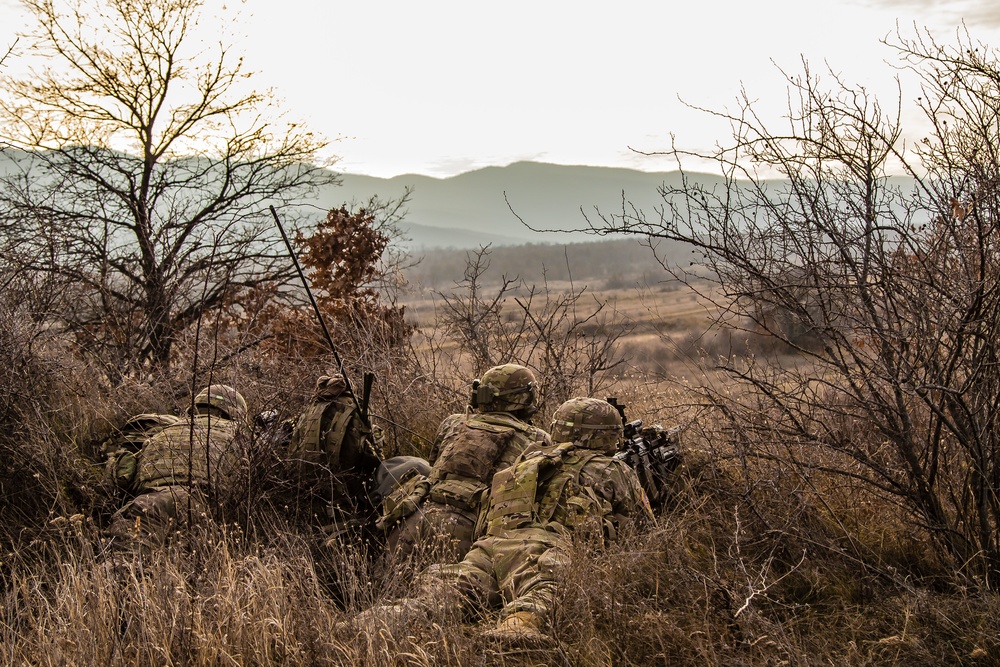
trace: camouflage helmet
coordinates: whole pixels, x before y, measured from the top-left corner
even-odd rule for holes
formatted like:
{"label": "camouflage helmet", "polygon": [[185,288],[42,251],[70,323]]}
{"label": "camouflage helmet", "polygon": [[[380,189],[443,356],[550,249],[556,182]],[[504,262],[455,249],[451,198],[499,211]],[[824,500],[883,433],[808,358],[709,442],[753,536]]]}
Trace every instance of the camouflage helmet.
{"label": "camouflage helmet", "polygon": [[194,408],[197,413],[199,407],[214,407],[230,419],[235,420],[244,418],[248,411],[247,403],[240,393],[230,386],[219,384],[213,384],[200,391],[194,399]]}
{"label": "camouflage helmet", "polygon": [[485,372],[475,389],[473,406],[484,412],[509,412],[521,417],[528,417],[536,412],[537,384],[533,372],[524,366],[510,363],[491,368]]}
{"label": "camouflage helmet", "polygon": [[621,415],[614,406],[604,400],[586,397],[579,397],[568,400],[555,411],[550,431],[554,443],[576,442],[590,449],[595,449],[610,453],[616,451],[621,442],[623,431]]}

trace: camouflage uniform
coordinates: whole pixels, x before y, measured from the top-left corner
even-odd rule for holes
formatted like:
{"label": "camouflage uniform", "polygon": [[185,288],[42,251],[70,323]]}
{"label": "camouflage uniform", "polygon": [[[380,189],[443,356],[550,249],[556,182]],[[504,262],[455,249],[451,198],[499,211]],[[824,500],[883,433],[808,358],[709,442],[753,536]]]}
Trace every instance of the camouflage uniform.
{"label": "camouflage uniform", "polygon": [[125,540],[136,538],[147,544],[163,544],[174,530],[196,523],[208,515],[209,501],[214,501],[226,491],[241,463],[242,453],[238,445],[239,421],[246,417],[246,402],[240,394],[227,385],[211,385],[196,396],[194,403],[195,414],[163,428],[146,440],[136,457],[135,473],[132,488],[137,496],[113,516],[110,531],[113,536]]}
{"label": "camouflage uniform", "polygon": [[180,418],[167,414],[143,413],[128,418],[115,434],[101,445],[101,452],[105,460],[105,474],[112,487],[124,491],[130,490],[135,475],[137,462],[136,456],[146,439],[168,426],[178,422]]}
{"label": "camouflage uniform", "polygon": [[488,508],[484,515],[485,533],[460,563],[432,565],[417,578],[418,597],[392,607],[396,609],[412,609],[456,601],[469,614],[487,607],[502,607],[499,626],[491,633],[498,639],[526,643],[548,644],[543,628],[551,621],[554,595],[560,571],[567,565],[570,544],[582,540],[599,548],[616,537],[621,523],[628,517],[653,520],[652,510],[635,474],[627,464],[612,457],[623,433],[619,414],[611,405],[598,399],[582,398],[568,400],[557,410],[552,429],[553,440],[564,442],[526,453],[511,467],[495,474]]}
{"label": "camouflage uniform", "polygon": [[495,472],[509,466],[528,447],[550,444],[551,440],[545,431],[526,422],[535,409],[534,375],[524,366],[508,364],[492,368],[485,373],[473,401],[476,412],[452,415],[443,421],[435,438],[433,466],[429,475],[413,478],[385,502],[385,514],[378,525],[388,530],[386,552],[404,560],[419,553],[423,559],[439,562],[455,562],[465,555],[475,539],[477,522]]}

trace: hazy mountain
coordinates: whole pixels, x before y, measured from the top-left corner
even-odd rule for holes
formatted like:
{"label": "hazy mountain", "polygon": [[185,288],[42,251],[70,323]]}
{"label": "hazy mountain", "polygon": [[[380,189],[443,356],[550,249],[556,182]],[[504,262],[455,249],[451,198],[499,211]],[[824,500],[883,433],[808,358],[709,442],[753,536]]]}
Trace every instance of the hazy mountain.
{"label": "hazy mountain", "polygon": [[[532,162],[518,162],[502,167],[488,167],[446,178],[411,174],[388,178],[344,174],[340,185],[327,188],[305,203],[323,211],[343,205],[363,203],[374,195],[384,198],[398,198],[410,187],[412,191],[402,227],[412,249],[455,248],[475,248],[482,245],[507,246],[534,243],[564,244],[597,240],[603,238],[582,231],[588,227],[587,217],[598,222],[599,213],[620,213],[625,202],[653,218],[662,202],[657,189],[663,185],[679,186],[682,178],[678,172],[647,172],[618,168],[571,166]],[[15,151],[0,150],[0,176],[11,167],[15,156],[25,156]],[[704,174],[688,175],[708,186],[723,183],[720,177]]]}
{"label": "hazy mountain", "polygon": [[[607,239],[580,231],[536,232],[531,229],[581,230],[587,228],[587,218],[598,221],[597,212],[620,213],[625,201],[643,211],[647,218],[654,219],[663,203],[657,189],[663,185],[679,187],[682,181],[680,172],[647,172],[618,168],[570,166],[531,162],[517,162],[504,167],[488,167],[447,178],[436,178],[419,175],[403,175],[387,179],[347,174],[342,176],[342,184],[320,195],[320,205],[327,209],[352,201],[361,202],[376,194],[383,197],[399,197],[409,185],[413,190],[405,221],[414,249],[443,247],[472,248],[489,243],[496,245],[512,245],[528,243],[553,243],[562,244]],[[688,178],[710,187],[723,185],[723,178],[714,175],[688,173]],[[893,185],[905,191],[912,187],[912,180],[906,177],[890,178]],[[778,179],[765,182],[777,192],[784,188],[784,182]]]}
{"label": "hazy mountain", "polygon": [[584,214],[596,219],[596,211],[621,212],[623,197],[652,214],[660,200],[656,189],[665,182],[679,184],[679,173],[651,173],[625,169],[519,162],[503,167],[489,167],[447,178],[436,178],[419,175],[402,175],[389,179],[345,174],[342,185],[321,194],[317,203],[327,209],[352,201],[362,202],[372,196],[400,197],[408,186],[413,190],[404,224],[414,247],[475,247],[482,244],[506,245],[528,243],[566,243],[595,240],[595,236],[578,231],[560,233],[532,231],[526,224],[537,229],[580,230],[588,226]]}
{"label": "hazy mountain", "polygon": [[[446,178],[411,174],[388,178],[343,174],[341,185],[327,188],[303,203],[311,205],[322,211],[348,204],[365,202],[374,195],[387,199],[400,197],[408,188],[412,189],[403,228],[413,248],[433,248],[442,247],[473,248],[483,245],[515,245],[527,243],[567,243],[596,240],[595,236],[578,231],[536,232],[531,229],[583,230],[588,225],[583,213],[596,217],[596,211],[620,212],[624,197],[651,213],[659,201],[656,189],[665,182],[678,183],[678,173],[650,173],[626,169],[559,165],[530,162],[519,162],[503,167],[489,167]],[[0,177],[31,162],[31,154],[0,148]]]}

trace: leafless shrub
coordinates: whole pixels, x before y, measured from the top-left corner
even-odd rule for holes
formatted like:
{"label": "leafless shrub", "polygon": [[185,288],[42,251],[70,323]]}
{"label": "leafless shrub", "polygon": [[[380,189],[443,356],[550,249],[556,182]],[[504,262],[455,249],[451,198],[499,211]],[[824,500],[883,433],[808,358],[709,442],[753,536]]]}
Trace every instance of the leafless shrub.
{"label": "leafless shrub", "polygon": [[[964,36],[954,48],[939,44],[926,34],[912,39],[898,37],[895,47],[904,65],[922,78],[924,96],[916,101],[933,128],[927,138],[908,153],[901,141],[900,110],[893,116],[861,89],[850,87],[834,75],[834,88],[827,92],[806,65],[803,76],[788,76],[792,100],[785,129],[773,130],[756,114],[753,100],[745,94],[739,113],[724,114],[734,125],[734,144],[713,154],[727,179],[719,189],[701,185],[689,174],[680,187],[662,189],[664,208],[655,219],[632,211],[602,219],[602,231],[612,230],[691,244],[701,258],[698,267],[672,267],[674,277],[715,283],[702,296],[717,306],[720,323],[770,339],[779,345],[723,356],[718,365],[750,393],[706,390],[705,396],[733,426],[732,436],[745,445],[745,455],[767,457],[794,465],[805,479],[817,471],[836,472],[899,504],[960,572],[989,586],[996,587],[1000,569],[1000,499],[996,492],[1000,461],[996,328],[1000,317],[997,257],[1000,196],[996,176],[1000,163],[996,146],[998,75],[995,53]],[[900,166],[911,176],[905,187],[889,173]],[[800,363],[787,364],[789,350],[801,355]],[[785,179],[782,185],[766,179],[776,172]],[[679,165],[688,154],[674,150]]]}
{"label": "leafless shrub", "polygon": [[613,303],[588,294],[588,287],[576,287],[571,281],[563,290],[546,282],[542,286],[526,285],[513,277],[503,276],[497,286],[488,286],[484,277],[489,268],[489,247],[468,254],[464,277],[451,293],[438,293],[442,304],[436,323],[448,338],[429,340],[432,363],[440,364],[447,358],[451,377],[480,373],[490,367],[509,362],[518,363],[534,369],[542,385],[545,406],[551,409],[574,395],[597,395],[607,392],[614,385],[615,373],[625,362],[617,353],[621,339],[631,330],[631,324],[614,309]]}
{"label": "leafless shrub", "polygon": [[83,455],[101,428],[100,416],[88,409],[92,395],[102,389],[100,377],[74,358],[66,342],[39,320],[32,318],[32,307],[57,296],[43,283],[35,282],[23,273],[10,272],[0,296],[0,440],[0,538],[13,544],[25,539],[21,532],[27,528],[29,535],[48,518],[50,512],[73,512],[79,507],[91,508],[102,500],[95,487],[100,478]]}

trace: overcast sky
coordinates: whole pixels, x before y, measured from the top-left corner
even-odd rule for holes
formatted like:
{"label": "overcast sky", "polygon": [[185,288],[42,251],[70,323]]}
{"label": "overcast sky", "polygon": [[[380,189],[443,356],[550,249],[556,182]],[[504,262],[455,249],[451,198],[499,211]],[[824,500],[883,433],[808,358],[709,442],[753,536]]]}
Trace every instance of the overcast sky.
{"label": "overcast sky", "polygon": [[[674,0],[509,0],[503,3],[460,0],[209,0],[243,16],[239,26],[248,66],[259,73],[258,85],[274,88],[291,113],[334,142],[338,170],[381,176],[414,173],[443,176],[519,160],[630,167],[653,171],[673,169],[670,160],[636,154],[668,148],[672,133],[681,147],[706,148],[726,136],[727,126],[686,108],[680,100],[712,109],[732,107],[742,85],[777,118],[784,102],[784,82],[776,65],[795,72],[805,56],[817,70],[825,61],[848,80],[895,99],[894,70],[885,63],[894,53],[878,41],[900,28],[912,36],[915,24],[950,42],[963,18],[973,38],[1000,48],[1000,3],[992,0],[708,0],[681,3]],[[0,45],[9,44],[24,21],[16,0],[0,0]]]}

